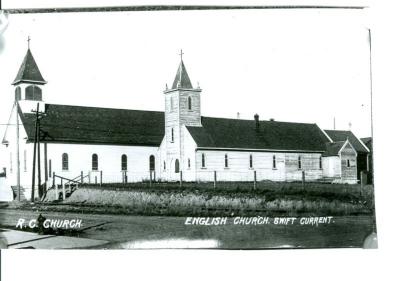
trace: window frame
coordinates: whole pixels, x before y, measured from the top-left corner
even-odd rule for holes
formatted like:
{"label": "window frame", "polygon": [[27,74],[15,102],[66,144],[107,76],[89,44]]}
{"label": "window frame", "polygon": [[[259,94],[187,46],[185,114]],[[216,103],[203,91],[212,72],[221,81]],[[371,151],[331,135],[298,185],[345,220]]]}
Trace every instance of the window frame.
{"label": "window frame", "polygon": [[121,171],[127,171],[128,169],[127,170],[128,166],[128,158],[126,154],[122,154],[121,157]]}
{"label": "window frame", "polygon": [[192,99],[190,95],[188,98],[188,110],[191,111],[192,109]]}
{"label": "window frame", "polygon": [[297,163],[298,161],[297,165],[299,170],[301,170],[303,165],[302,164],[302,157],[300,156],[298,156]]}
{"label": "window frame", "polygon": [[206,160],[205,153],[202,153],[201,156],[201,162],[202,166],[201,166],[204,170],[206,167]]}
{"label": "window frame", "polygon": [[273,155],[272,162],[272,168],[276,170],[277,168],[276,162],[277,164],[276,159],[276,155]]}
{"label": "window frame", "polygon": [[224,167],[225,169],[229,168],[229,160],[227,152],[224,157]]}
{"label": "window frame", "polygon": [[253,169],[253,156],[251,153],[249,156],[249,168],[252,169]]}
{"label": "window frame", "polygon": [[69,171],[69,157],[68,153],[65,153],[65,151],[62,155],[62,171]]}

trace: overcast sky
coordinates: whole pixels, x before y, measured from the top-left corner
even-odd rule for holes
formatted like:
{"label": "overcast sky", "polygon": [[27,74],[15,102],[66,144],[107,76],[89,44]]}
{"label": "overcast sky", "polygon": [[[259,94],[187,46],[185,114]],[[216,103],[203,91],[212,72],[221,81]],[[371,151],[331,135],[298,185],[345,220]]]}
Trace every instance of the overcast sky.
{"label": "overcast sky", "polygon": [[[166,83],[171,87],[179,62],[179,51],[183,48],[183,58],[193,85],[199,83],[202,90],[202,115],[235,118],[238,111],[242,118],[251,119],[256,112],[265,120],[273,118],[278,121],[317,123],[323,129],[333,129],[333,117],[336,117],[336,129],[348,129],[351,121],[353,131],[360,137],[370,136],[370,102],[368,30],[363,10],[302,10],[180,11],[43,14],[13,14],[9,16],[9,25],[3,36],[5,41],[0,56],[0,123],[7,123],[14,97],[13,82],[27,49],[27,36],[31,37],[31,49],[43,76],[48,83],[43,89],[44,100],[50,103],[162,111],[164,107],[163,91]],[[4,126],[0,126],[0,135],[4,133]]]}

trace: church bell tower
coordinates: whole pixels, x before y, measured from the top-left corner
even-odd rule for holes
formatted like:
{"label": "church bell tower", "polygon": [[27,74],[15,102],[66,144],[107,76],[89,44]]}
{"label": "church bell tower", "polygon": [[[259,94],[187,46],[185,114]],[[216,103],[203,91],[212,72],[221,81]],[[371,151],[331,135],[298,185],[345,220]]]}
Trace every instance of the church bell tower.
{"label": "church bell tower", "polygon": [[43,98],[42,87],[47,83],[44,79],[37,65],[30,49],[29,43],[30,39],[28,37],[28,49],[26,54],[12,85],[14,86],[15,97],[15,101],[20,105],[22,112],[27,113],[31,113],[32,110],[36,110],[38,102],[39,104],[39,111],[44,111],[44,103]]}

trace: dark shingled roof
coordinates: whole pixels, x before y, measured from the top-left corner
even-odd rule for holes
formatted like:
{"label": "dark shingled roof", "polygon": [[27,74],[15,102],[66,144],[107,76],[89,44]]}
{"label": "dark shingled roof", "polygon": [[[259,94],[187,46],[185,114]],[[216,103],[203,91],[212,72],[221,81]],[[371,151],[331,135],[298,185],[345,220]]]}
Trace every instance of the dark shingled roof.
{"label": "dark shingled roof", "polygon": [[[41,128],[44,135],[43,139],[49,142],[81,143],[100,144],[159,146],[164,136],[164,112],[129,110],[89,107],[62,105],[46,104],[46,115],[41,122]],[[29,142],[34,140],[34,133],[35,115],[30,113],[26,114],[22,114],[19,108],[22,122],[27,133]]]}
{"label": "dark shingled roof", "polygon": [[323,156],[338,156],[340,150],[346,142],[347,141],[339,141],[337,142],[327,143],[326,146],[326,150]]}
{"label": "dark shingled roof", "polygon": [[328,135],[334,142],[339,141],[345,141],[348,139],[350,143],[358,153],[368,153],[368,151],[356,136],[350,131],[340,130],[325,130],[325,131]]}
{"label": "dark shingled roof", "polygon": [[269,121],[260,121],[260,127],[258,131],[255,128],[255,120],[250,120],[232,119],[218,118],[202,117],[202,127],[187,127],[190,133],[199,147],[220,148],[264,149],[279,150],[326,151],[326,143],[330,141],[316,124],[296,123]]}
{"label": "dark shingled roof", "polygon": [[187,89],[191,89],[193,88],[188,74],[186,70],[185,66],[182,60],[181,61],[175,77],[172,87],[172,89],[183,88]]}
{"label": "dark shingled roof", "polygon": [[29,48],[24,59],[21,65],[17,75],[13,83],[11,84],[15,85],[19,83],[26,82],[31,82],[39,84],[45,84],[46,82],[42,76],[30,50]]}

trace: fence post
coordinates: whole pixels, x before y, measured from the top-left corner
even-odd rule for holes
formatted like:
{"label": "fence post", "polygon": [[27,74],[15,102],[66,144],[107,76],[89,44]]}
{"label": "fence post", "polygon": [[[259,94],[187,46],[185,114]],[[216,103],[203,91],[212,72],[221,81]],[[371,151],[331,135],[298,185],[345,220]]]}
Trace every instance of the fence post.
{"label": "fence post", "polygon": [[304,192],[305,189],[305,172],[303,169],[302,174],[302,188]]}
{"label": "fence post", "polygon": [[57,200],[59,199],[58,189],[58,185],[55,185],[55,197],[56,195],[55,200]]}
{"label": "fence post", "polygon": [[216,188],[217,177],[217,173],[215,170],[214,172],[214,188]]}
{"label": "fence post", "polygon": [[81,183],[82,185],[83,183],[83,171],[81,171],[81,178],[80,176],[81,180],[80,179]]}
{"label": "fence post", "polygon": [[54,189],[55,186],[55,172],[53,172],[52,185]]}
{"label": "fence post", "polygon": [[103,177],[103,173],[101,169],[100,174],[100,186],[102,186]]}
{"label": "fence post", "polygon": [[254,191],[256,189],[257,185],[257,173],[255,169],[254,171]]}
{"label": "fence post", "polygon": [[182,176],[182,171],[180,171],[180,187],[182,187],[182,180],[183,174]]}
{"label": "fence post", "polygon": [[128,178],[126,170],[125,172],[125,183],[129,182],[128,181]]}
{"label": "fence post", "polygon": [[65,188],[65,184],[62,184],[62,195],[64,201],[66,199]]}

